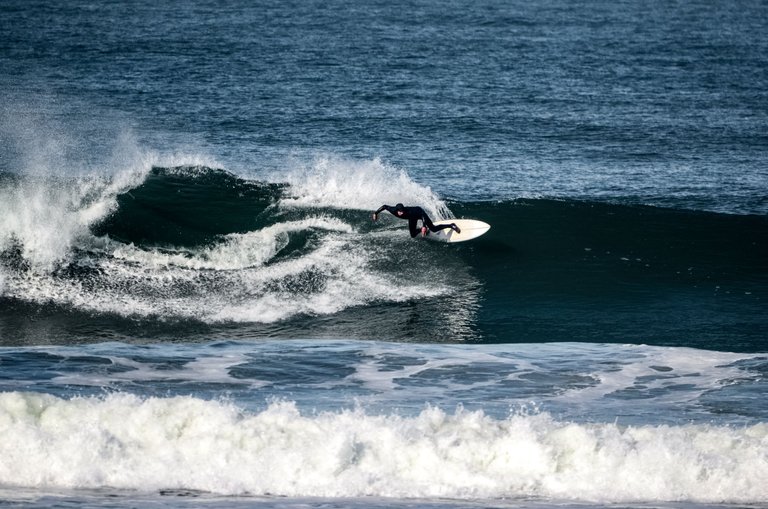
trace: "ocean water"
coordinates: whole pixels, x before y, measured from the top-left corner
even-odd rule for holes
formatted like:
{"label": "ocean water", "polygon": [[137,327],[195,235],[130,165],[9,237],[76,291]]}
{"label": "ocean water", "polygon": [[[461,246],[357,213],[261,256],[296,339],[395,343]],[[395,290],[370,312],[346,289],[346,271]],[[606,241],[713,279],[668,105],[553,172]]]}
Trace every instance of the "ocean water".
{"label": "ocean water", "polygon": [[[418,507],[422,508],[761,507],[768,504],[768,9],[764,2],[364,1],[6,2],[0,7],[0,507]],[[385,213],[373,223],[371,211],[396,202],[423,206],[433,218],[478,218],[493,226],[482,238],[456,246],[409,238],[406,224]]]}

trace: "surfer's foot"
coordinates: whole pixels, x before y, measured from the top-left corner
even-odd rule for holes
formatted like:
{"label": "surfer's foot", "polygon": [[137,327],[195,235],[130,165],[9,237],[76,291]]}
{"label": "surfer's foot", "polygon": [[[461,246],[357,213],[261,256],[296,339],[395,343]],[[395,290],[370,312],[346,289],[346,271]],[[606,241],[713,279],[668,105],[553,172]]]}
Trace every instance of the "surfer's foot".
{"label": "surfer's foot", "polygon": [[452,230],[456,232],[457,233],[461,233],[461,231],[459,227],[454,223],[452,223],[451,226]]}

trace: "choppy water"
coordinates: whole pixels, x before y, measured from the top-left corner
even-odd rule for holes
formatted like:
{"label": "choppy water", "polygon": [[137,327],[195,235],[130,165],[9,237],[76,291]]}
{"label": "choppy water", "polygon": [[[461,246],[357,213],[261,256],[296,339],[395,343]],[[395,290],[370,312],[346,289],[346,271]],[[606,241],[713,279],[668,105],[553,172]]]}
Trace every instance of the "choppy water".
{"label": "choppy water", "polygon": [[[258,2],[5,3],[0,10],[0,501],[13,507],[108,506],[426,507],[757,506],[768,502],[768,454],[766,389],[768,270],[768,9],[760,2],[571,3],[551,0],[532,4],[511,2]],[[423,206],[433,218],[474,217],[492,224],[490,232],[469,244],[447,245],[409,239],[404,223],[386,214],[373,224],[370,211],[396,202]]]}

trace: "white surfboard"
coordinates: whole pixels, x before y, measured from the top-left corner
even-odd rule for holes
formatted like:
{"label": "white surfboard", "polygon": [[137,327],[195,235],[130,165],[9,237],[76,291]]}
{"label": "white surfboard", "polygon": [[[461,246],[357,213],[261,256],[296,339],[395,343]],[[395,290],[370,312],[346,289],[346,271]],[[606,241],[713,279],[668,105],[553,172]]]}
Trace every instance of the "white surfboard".
{"label": "white surfboard", "polygon": [[430,240],[453,243],[467,241],[478,237],[484,234],[490,229],[490,225],[482,221],[467,219],[451,219],[447,220],[434,221],[434,225],[439,225],[455,223],[461,231],[459,234],[451,229],[444,229],[437,232],[428,232],[426,239]]}

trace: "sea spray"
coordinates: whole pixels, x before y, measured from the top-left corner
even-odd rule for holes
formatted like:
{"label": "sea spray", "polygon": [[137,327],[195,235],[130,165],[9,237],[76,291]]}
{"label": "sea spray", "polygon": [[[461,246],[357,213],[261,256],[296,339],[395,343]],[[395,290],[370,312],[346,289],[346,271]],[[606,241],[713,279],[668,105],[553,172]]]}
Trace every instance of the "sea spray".
{"label": "sea spray", "polygon": [[308,162],[294,162],[294,168],[275,176],[280,182],[287,181],[290,185],[289,195],[281,201],[282,205],[298,207],[331,207],[339,209],[355,209],[365,211],[373,211],[385,203],[393,206],[398,203],[423,207],[434,220],[452,218],[452,213],[445,202],[429,186],[416,182],[408,173],[377,158],[369,160],[357,161],[331,156],[318,156]]}

